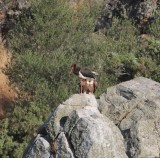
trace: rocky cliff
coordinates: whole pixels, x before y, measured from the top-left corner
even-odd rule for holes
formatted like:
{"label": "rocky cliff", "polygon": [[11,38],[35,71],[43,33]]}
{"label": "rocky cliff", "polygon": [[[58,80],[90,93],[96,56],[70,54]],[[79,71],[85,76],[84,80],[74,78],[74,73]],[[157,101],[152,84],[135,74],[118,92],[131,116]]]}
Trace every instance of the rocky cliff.
{"label": "rocky cliff", "polygon": [[75,94],[56,108],[53,111],[46,122],[38,129],[37,136],[32,139],[24,153],[23,158],[30,158],[43,157],[47,158],[51,157],[56,158],[113,158],[143,158],[141,157],[148,158],[152,157],[156,158],[160,157],[160,83],[159,83],[143,77],[122,83],[113,87],[108,88],[106,92],[99,97],[101,98],[96,100],[93,94]]}
{"label": "rocky cliff", "polygon": [[147,158],[156,157],[156,158],[160,157],[160,83],[155,82],[149,79],[141,77],[133,80],[122,83],[113,87],[108,88],[106,93],[101,95],[99,102],[99,111],[115,123],[119,128],[125,140],[125,144],[126,152],[129,158]]}

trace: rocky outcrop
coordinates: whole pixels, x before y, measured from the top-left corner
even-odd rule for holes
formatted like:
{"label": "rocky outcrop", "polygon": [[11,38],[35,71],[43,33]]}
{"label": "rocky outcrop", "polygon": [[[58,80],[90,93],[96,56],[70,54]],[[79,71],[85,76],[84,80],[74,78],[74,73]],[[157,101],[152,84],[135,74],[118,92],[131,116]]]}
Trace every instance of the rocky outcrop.
{"label": "rocky outcrop", "polygon": [[127,156],[131,158],[150,157],[160,157],[160,148],[159,144],[160,134],[159,136],[160,128],[160,83],[142,77],[133,80],[122,83],[113,87],[107,89],[107,92],[100,96],[99,105],[99,109],[104,115],[112,120],[119,128],[124,136]]}
{"label": "rocky outcrop", "polygon": [[83,94],[83,95],[75,94],[65,102],[57,107],[53,112],[49,118],[40,129],[37,137],[32,140],[25,152],[23,158],[35,158],[38,156],[47,158],[51,157],[68,158],[107,158],[105,157],[111,158],[115,157],[116,158],[126,158],[125,150],[124,149],[123,138],[118,128],[114,124],[114,123],[104,116],[99,112],[97,102],[93,94]]}
{"label": "rocky outcrop", "polygon": [[127,154],[132,153],[128,156],[131,157],[146,158],[150,157],[159,158],[160,156],[160,119],[148,119],[146,120],[140,120],[136,123],[133,123],[133,124],[130,129],[130,141],[127,137],[126,145],[127,147],[127,144],[131,144],[130,152],[129,150]]}
{"label": "rocky outcrop", "polygon": [[74,152],[75,157],[82,158],[102,158],[106,157],[111,158],[115,157],[116,158],[123,158],[127,157],[124,151],[124,147],[121,134],[119,132],[118,128],[108,119],[99,113],[99,111],[95,108],[90,107],[86,107],[83,109],[77,110],[70,115],[65,125],[65,132],[70,141],[73,146]]}
{"label": "rocky outcrop", "polygon": [[152,158],[150,157],[159,158],[160,156],[160,83],[141,77],[136,79],[122,83],[112,87],[108,88],[106,93],[102,94],[98,100],[95,99],[94,95],[90,94],[81,94],[83,95],[76,94],[70,97],[68,100],[61,104],[53,111],[48,119],[39,129],[37,136],[31,141],[24,153],[24,158],[48,157],[57,158],[127,158]]}

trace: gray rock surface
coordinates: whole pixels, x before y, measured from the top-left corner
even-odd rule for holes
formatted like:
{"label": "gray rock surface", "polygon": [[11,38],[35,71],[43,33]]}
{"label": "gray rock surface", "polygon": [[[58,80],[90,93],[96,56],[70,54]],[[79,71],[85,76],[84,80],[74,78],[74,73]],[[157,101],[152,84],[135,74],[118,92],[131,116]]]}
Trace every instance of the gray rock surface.
{"label": "gray rock surface", "polygon": [[[126,152],[129,157],[137,158],[149,156],[147,157],[155,157],[155,155],[160,155],[159,145],[160,144],[156,143],[160,135],[152,134],[156,131],[160,128],[160,124],[156,121],[160,119],[160,83],[151,80],[146,78],[141,77],[136,79],[122,83],[113,87],[108,88],[106,93],[102,94],[99,101],[99,109],[104,115],[112,120],[120,129],[123,135],[125,140]],[[153,126],[153,122],[157,122],[157,126]],[[150,149],[151,146],[155,148]],[[147,146],[145,143],[146,140]],[[154,144],[153,146],[153,142],[155,142]]]}
{"label": "gray rock surface", "polygon": [[64,132],[61,132],[59,136],[56,141],[57,147],[57,158],[74,158],[74,154],[71,146],[70,145],[68,140]]}
{"label": "gray rock surface", "polygon": [[[125,151],[123,142],[123,138],[118,128],[114,124],[114,123],[101,114],[98,109],[98,105],[94,95],[90,94],[76,94],[71,96],[68,100],[58,106],[53,112],[49,118],[40,129],[39,132],[42,136],[34,139],[33,143],[29,144],[24,154],[23,158],[36,158],[39,154],[41,158],[45,155],[47,157],[49,156],[61,158],[105,158],[127,158]],[[54,143],[54,148],[56,145],[56,152],[53,151],[53,141]],[[50,138],[46,143],[43,139],[47,140],[46,138]]]}
{"label": "gray rock surface", "polygon": [[50,136],[51,138],[55,138],[59,132],[63,129],[64,124],[71,112],[77,109],[80,109],[86,106],[97,107],[97,102],[94,96],[95,95],[88,95],[84,94],[80,95],[78,94],[76,94],[72,96],[67,100],[58,106],[56,110],[54,111],[53,112],[48,119],[44,124],[45,128],[46,128],[47,132]]}
{"label": "gray rock surface", "polygon": [[85,108],[73,111],[67,120],[64,130],[71,143],[72,144],[75,157],[80,158],[125,158],[127,157],[125,153],[122,135],[119,133],[119,129],[107,118],[100,114],[97,108],[93,107],[83,107]]}
{"label": "gray rock surface", "polygon": [[43,135],[38,134],[34,139],[33,137],[33,141],[32,139],[28,147],[24,153],[23,157],[30,158],[51,158],[51,154],[50,153],[51,149],[49,141],[50,140],[46,137],[41,136]]}
{"label": "gray rock surface", "polygon": [[141,120],[131,126],[131,137],[133,140],[132,144],[134,144],[137,148],[138,149],[134,150],[134,146],[132,146],[132,150],[131,150],[132,155],[130,156],[134,157],[145,158],[150,158],[154,157],[155,158],[159,158],[160,156],[160,118],[159,120],[153,119],[150,119],[146,120]]}

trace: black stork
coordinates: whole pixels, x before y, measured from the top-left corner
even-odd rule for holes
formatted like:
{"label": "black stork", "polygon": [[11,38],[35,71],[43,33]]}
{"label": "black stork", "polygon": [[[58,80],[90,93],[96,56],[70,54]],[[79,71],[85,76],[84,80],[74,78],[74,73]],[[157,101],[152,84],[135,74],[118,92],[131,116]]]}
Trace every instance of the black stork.
{"label": "black stork", "polygon": [[76,66],[76,64],[72,64],[71,67],[70,72],[70,76],[73,73],[78,76],[79,76],[80,82],[80,92],[81,94],[85,92],[90,93],[88,92],[94,93],[97,87],[96,75],[97,77],[98,73],[95,72],[90,70],[87,68],[81,68]]}

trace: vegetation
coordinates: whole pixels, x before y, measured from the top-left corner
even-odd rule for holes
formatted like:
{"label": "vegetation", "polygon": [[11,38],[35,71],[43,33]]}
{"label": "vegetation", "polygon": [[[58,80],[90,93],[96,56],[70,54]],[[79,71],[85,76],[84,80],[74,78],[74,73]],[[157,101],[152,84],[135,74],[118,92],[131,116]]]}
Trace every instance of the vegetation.
{"label": "vegetation", "polygon": [[8,40],[10,44],[9,48],[12,53],[13,57],[11,69],[7,72],[13,82],[20,90],[19,96],[20,100],[16,102],[14,110],[10,117],[1,120],[0,127],[0,157],[4,158],[11,157],[18,158],[22,157],[23,152],[26,146],[35,133],[37,128],[48,116],[52,109],[56,107],[60,103],[68,98],[72,94],[78,92],[78,78],[69,76],[69,70],[72,63],[76,63],[93,69],[99,73],[98,81],[99,86],[96,92],[96,96],[102,94],[109,86],[114,85],[120,82],[131,79],[137,76],[144,76],[160,82],[160,27],[160,19],[156,20],[149,28],[149,32],[153,36],[146,39],[141,39],[139,35],[139,31],[130,20],[121,20],[115,17],[113,20],[112,27],[107,30],[105,34],[99,33],[93,33],[96,18],[100,13],[100,9],[94,5],[90,8],[87,4],[77,10],[76,15],[72,7],[64,0],[54,0],[50,1],[36,0],[32,0],[30,8],[23,11],[22,15],[18,18],[13,30],[9,33]]}

